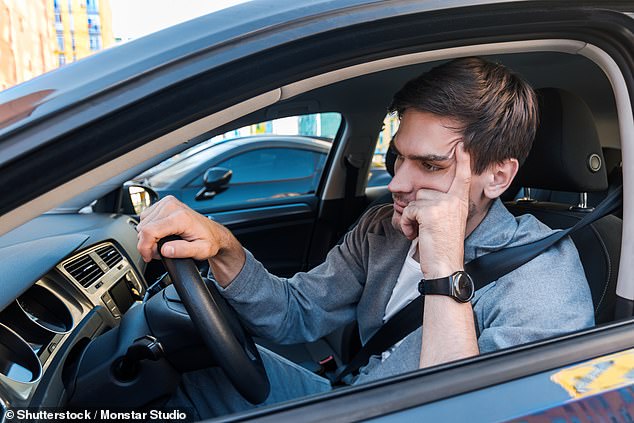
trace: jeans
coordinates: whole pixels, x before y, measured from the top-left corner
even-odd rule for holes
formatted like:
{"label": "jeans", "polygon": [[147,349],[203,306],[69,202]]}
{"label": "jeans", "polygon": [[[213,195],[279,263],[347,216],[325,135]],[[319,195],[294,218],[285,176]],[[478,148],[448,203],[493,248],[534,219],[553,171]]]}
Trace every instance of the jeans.
{"label": "jeans", "polygon": [[332,388],[329,380],[319,376],[300,366],[262,347],[258,347],[259,351],[270,382],[270,394],[262,404],[254,405],[245,400],[235,389],[226,377],[220,368],[214,367],[183,374],[183,378],[176,393],[168,402],[167,406],[176,408],[185,407],[195,410],[197,414],[197,419],[204,419],[234,413],[281,402],[312,394],[330,391]]}

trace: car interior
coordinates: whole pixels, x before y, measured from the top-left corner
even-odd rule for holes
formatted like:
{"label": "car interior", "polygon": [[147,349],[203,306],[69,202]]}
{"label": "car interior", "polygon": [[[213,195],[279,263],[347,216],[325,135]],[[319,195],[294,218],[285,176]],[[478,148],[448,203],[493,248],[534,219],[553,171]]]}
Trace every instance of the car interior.
{"label": "car interior", "polygon": [[[317,191],[310,195],[284,198],[274,205],[244,207],[216,212],[210,217],[229,227],[241,242],[271,273],[286,277],[316,266],[370,205],[392,201],[386,186],[366,188],[367,177],[391,97],[406,81],[451,58],[475,54],[503,64],[524,77],[537,90],[540,101],[540,126],[530,155],[503,200],[513,215],[530,213],[552,228],[568,228],[589,213],[606,195],[622,186],[621,136],[627,132],[618,101],[618,86],[606,60],[585,51],[576,42],[554,41],[549,44],[518,43],[408,54],[331,71],[281,87],[277,97],[254,104],[238,105],[220,119],[204,120],[151,141],[157,150],[136,154],[124,169],[118,168],[106,182],[92,188],[88,181],[75,197],[0,237],[0,274],[11,275],[0,297],[0,405],[79,406],[109,403],[121,406],[146,406],[166,401],[183,372],[215,364],[170,284],[163,262],[144,263],[136,249],[138,217],[131,206],[124,182],[177,152],[234,129],[283,117],[314,113],[338,112],[343,118],[329,154]],[[591,290],[597,326],[632,317],[627,305],[618,303],[617,290],[631,283],[619,274],[624,213],[620,210],[573,234]],[[321,375],[350,361],[359,347],[357,328],[353,325],[334,329],[328,337],[297,345],[278,345],[256,337],[254,341]],[[161,305],[149,305],[154,297],[165,297]],[[162,353],[156,353],[156,340],[162,344]],[[206,273],[205,263],[198,263],[199,271]]]}

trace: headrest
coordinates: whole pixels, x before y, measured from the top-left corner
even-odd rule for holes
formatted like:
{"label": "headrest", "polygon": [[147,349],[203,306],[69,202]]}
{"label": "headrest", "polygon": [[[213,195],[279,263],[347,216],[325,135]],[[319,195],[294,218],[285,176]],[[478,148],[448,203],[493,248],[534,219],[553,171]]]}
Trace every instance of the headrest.
{"label": "headrest", "polygon": [[587,192],[602,191],[608,188],[606,165],[592,113],[582,99],[576,95],[565,90],[553,88],[545,88],[537,90],[539,100],[540,122],[530,154],[519,170],[514,182],[516,186],[573,192]]}
{"label": "headrest", "polygon": [[393,177],[394,177],[395,173],[395,164],[397,157],[396,153],[390,148],[388,148],[388,149],[385,156],[385,164],[387,172]]}

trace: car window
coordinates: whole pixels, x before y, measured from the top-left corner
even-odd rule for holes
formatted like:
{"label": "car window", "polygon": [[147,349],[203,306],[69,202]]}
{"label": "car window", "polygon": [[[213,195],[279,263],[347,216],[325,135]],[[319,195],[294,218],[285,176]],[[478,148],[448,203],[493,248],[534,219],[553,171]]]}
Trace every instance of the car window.
{"label": "car window", "polygon": [[367,186],[370,187],[386,186],[391,180],[391,176],[387,171],[385,165],[385,156],[392,138],[398,129],[399,121],[397,114],[391,113],[385,116],[382,129],[378,135],[375,149],[368,175],[368,181]]}
{"label": "car window", "polygon": [[[218,166],[230,169],[233,173],[231,184],[278,181],[311,177],[317,172],[321,173],[326,154],[305,150],[285,148],[267,148],[246,152],[218,164]],[[321,168],[317,167],[321,164]]]}
{"label": "car window", "polygon": [[[133,178],[133,182],[144,183],[155,189],[159,189],[170,186],[179,180],[185,181],[190,186],[203,186],[202,177],[207,169],[214,166],[227,167],[233,171],[232,183],[280,180],[311,177],[318,183],[325,160],[342,121],[342,116],[338,113],[330,112],[286,117],[253,124],[223,133],[171,157]],[[286,151],[276,153],[272,151],[271,144]],[[255,150],[247,155],[235,153],[242,151]],[[241,175],[235,175],[239,167]],[[261,145],[263,150],[254,148]],[[223,160],[223,156],[231,158]]]}

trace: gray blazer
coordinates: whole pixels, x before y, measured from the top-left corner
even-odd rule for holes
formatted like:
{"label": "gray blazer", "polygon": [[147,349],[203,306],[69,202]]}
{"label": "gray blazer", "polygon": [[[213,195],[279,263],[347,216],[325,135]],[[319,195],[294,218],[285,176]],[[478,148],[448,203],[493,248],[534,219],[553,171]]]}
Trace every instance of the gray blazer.
{"label": "gray blazer", "polygon": [[[342,244],[333,248],[328,254],[325,262],[308,272],[299,273],[291,278],[279,278],[268,273],[261,264],[247,251],[247,260],[242,270],[230,285],[221,291],[256,334],[280,343],[295,343],[315,340],[356,319],[359,325],[361,340],[364,344],[383,323],[384,313],[411,242],[391,226],[392,205],[383,205],[370,209],[344,238]],[[477,291],[472,303],[479,333],[478,342],[481,353],[487,352],[585,328],[594,324],[591,295],[577,251],[569,237],[528,263]],[[508,212],[500,200],[496,200],[483,220],[465,241],[465,262],[492,251],[541,239],[553,231],[528,214],[517,218]],[[360,374],[359,382],[417,369],[421,346],[421,329],[413,333],[383,362],[376,356]]]}

